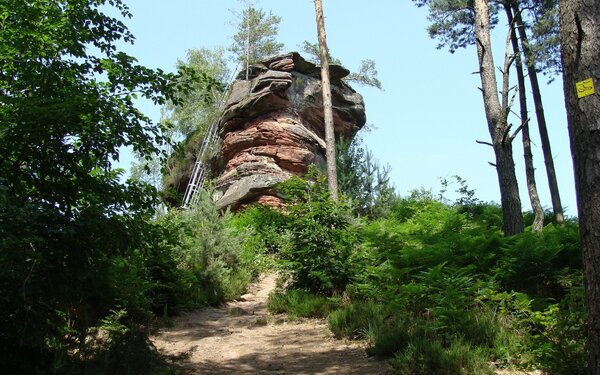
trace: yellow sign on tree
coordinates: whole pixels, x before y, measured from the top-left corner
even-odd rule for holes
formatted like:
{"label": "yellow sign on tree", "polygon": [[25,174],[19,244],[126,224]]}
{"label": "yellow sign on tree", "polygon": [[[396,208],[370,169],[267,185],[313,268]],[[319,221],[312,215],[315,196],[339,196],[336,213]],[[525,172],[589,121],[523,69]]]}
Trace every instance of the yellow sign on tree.
{"label": "yellow sign on tree", "polygon": [[582,98],[591,95],[593,95],[595,92],[593,80],[592,78],[588,78],[588,79],[581,81],[577,82],[576,84],[577,94],[578,98]]}

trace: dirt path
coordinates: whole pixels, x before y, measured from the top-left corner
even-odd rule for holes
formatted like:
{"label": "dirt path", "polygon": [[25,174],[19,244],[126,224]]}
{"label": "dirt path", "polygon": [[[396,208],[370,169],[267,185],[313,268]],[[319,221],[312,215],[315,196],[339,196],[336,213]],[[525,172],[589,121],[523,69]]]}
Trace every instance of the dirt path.
{"label": "dirt path", "polygon": [[367,357],[363,347],[355,343],[346,342],[332,338],[324,321],[312,319],[308,320],[288,321],[285,316],[269,315],[266,309],[266,303],[269,292],[275,288],[275,276],[268,276],[260,280],[250,288],[250,292],[235,302],[231,302],[222,308],[210,308],[190,313],[178,318],[172,328],[164,329],[151,340],[162,354],[167,356],[183,367],[186,374],[389,374],[388,368],[383,362]]}

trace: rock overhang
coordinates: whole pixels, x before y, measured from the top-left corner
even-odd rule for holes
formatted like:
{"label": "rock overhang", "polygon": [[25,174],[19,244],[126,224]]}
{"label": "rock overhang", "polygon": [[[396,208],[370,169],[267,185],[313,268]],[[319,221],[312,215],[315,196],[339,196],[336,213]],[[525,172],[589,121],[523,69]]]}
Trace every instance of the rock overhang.
{"label": "rock overhang", "polygon": [[[259,64],[252,65],[246,81],[246,71],[240,73],[231,88],[218,123],[220,137],[224,141],[220,156],[224,167],[216,181],[217,203],[219,207],[236,209],[254,202],[278,205],[280,198],[274,187],[294,174],[303,175],[311,164],[324,167],[325,153],[323,107],[320,74],[321,68],[294,52],[270,58]],[[343,79],[349,74],[348,70],[338,65],[331,65],[330,70],[334,123],[336,137],[351,138],[366,122],[364,103],[361,95],[352,89]]]}

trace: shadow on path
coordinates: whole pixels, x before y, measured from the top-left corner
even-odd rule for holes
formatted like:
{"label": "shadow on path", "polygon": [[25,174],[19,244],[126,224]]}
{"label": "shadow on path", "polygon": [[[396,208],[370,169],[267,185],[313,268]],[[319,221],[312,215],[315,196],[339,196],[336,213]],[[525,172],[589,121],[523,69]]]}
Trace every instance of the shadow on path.
{"label": "shadow on path", "polygon": [[268,275],[251,287],[251,293],[245,295],[238,301],[229,303],[223,308],[208,308],[187,314],[177,319],[173,327],[162,331],[151,339],[159,351],[180,366],[186,374],[385,374],[392,373],[384,362],[366,356],[364,349],[357,343],[336,340],[331,337],[324,321],[313,319],[290,321],[284,316],[274,316],[267,314],[266,303],[268,294],[275,286],[275,275]]}

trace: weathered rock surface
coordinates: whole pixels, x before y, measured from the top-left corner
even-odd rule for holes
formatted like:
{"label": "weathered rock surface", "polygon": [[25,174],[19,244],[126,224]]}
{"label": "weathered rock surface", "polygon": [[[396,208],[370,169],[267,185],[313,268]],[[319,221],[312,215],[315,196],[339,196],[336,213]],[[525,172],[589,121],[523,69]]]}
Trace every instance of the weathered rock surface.
{"label": "weathered rock surface", "polygon": [[[223,168],[216,182],[219,207],[236,209],[254,202],[276,206],[283,204],[273,187],[293,175],[303,175],[311,164],[324,167],[325,161],[324,120],[319,66],[305,60],[297,52],[275,57],[251,68],[248,81],[243,71],[234,83],[219,122],[219,130],[223,143],[221,155]],[[349,72],[341,66],[332,65],[330,69],[335,132],[337,137],[351,138],[366,122],[363,98],[342,80]]]}

